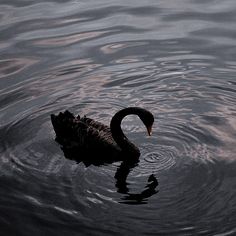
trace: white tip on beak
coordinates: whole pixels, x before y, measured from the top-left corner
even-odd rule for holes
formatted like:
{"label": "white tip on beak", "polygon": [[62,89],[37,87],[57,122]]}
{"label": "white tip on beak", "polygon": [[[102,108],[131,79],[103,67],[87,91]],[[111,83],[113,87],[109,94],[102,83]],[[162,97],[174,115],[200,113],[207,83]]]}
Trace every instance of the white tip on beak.
{"label": "white tip on beak", "polygon": [[152,126],[148,126],[150,127],[147,127],[147,131],[149,136],[153,135],[152,134]]}

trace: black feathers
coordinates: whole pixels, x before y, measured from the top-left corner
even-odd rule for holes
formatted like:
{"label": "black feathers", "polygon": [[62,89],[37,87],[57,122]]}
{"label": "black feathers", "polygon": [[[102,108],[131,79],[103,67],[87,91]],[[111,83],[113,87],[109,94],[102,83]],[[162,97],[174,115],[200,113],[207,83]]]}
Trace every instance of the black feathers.
{"label": "black feathers", "polygon": [[57,115],[51,115],[51,119],[56,135],[56,141],[60,144],[65,155],[69,153],[70,159],[73,158],[84,161],[86,159],[92,161],[111,162],[119,160],[124,160],[125,158],[136,159],[139,157],[140,153],[139,149],[131,142],[128,139],[124,134],[121,128],[121,122],[126,115],[133,114],[138,115],[143,122],[149,132],[154,121],[153,115],[148,111],[142,108],[134,107],[130,107],[121,110],[114,115],[111,121],[110,127],[85,116],[83,117],[75,116],[67,110],[63,113],[61,112]]}

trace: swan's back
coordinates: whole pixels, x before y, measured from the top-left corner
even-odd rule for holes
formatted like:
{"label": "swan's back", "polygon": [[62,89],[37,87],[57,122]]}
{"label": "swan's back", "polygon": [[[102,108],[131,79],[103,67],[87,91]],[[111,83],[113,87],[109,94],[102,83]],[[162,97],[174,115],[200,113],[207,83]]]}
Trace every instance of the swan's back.
{"label": "swan's back", "polygon": [[56,135],[56,139],[58,143],[62,145],[64,149],[72,148],[76,148],[79,150],[77,151],[99,154],[100,152],[105,153],[116,153],[121,152],[121,150],[116,143],[112,137],[109,127],[105,125],[90,118],[84,116],[84,117],[80,118],[80,116],[75,117],[73,114],[68,111],[63,112],[65,113],[59,113],[59,115],[51,115],[51,119]]}
{"label": "swan's back", "polygon": [[109,127],[105,125],[100,122],[94,120],[85,116],[81,118],[80,117],[80,121],[84,122],[86,124],[90,127],[92,127],[96,129],[97,130],[109,133],[111,134],[110,128]]}

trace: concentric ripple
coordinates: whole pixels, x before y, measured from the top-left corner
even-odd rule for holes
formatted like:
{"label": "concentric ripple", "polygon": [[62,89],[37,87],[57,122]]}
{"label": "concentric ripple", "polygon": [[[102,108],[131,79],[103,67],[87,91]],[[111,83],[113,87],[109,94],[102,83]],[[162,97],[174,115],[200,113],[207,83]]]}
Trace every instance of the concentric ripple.
{"label": "concentric ripple", "polygon": [[3,146],[4,144],[5,154],[1,157],[5,159],[5,162],[11,162],[19,168],[28,169],[46,172],[44,173],[58,172],[62,163],[62,159],[60,159],[60,155],[56,155],[57,148],[51,144],[55,143],[52,138],[52,135],[45,138],[44,134],[45,130],[49,130],[51,127],[46,121],[45,123],[44,115],[37,115],[35,118],[33,114],[29,117],[25,117],[14,124],[9,124],[0,131],[4,136],[4,140],[2,144]]}
{"label": "concentric ripple", "polygon": [[165,147],[156,145],[155,148],[156,152],[152,151],[144,154],[143,157],[145,164],[144,169],[146,169],[146,171],[152,171],[157,172],[167,170],[176,164],[176,160],[177,156],[176,150],[173,149],[175,148],[169,147]]}

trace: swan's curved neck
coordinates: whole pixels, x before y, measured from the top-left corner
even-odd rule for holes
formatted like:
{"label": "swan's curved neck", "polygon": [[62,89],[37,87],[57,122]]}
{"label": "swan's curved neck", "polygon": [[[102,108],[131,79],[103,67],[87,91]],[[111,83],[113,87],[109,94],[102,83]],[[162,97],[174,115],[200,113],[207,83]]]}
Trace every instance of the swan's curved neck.
{"label": "swan's curved neck", "polygon": [[116,113],[113,117],[110,124],[111,131],[113,139],[114,139],[121,149],[126,151],[127,152],[136,156],[140,156],[140,152],[138,148],[131,142],[129,140],[124,134],[121,128],[121,123],[124,117],[131,114],[138,115],[139,115],[139,111],[135,108],[129,107],[130,108],[126,108]]}

